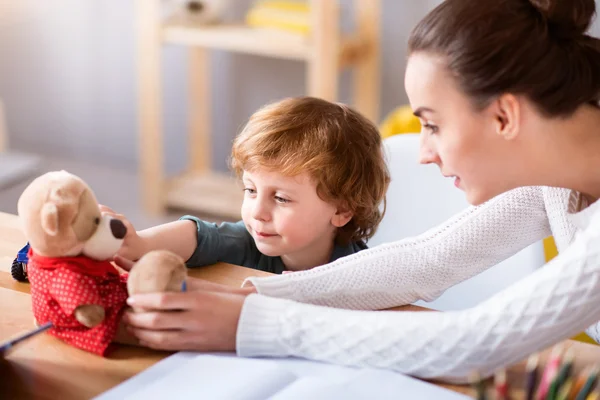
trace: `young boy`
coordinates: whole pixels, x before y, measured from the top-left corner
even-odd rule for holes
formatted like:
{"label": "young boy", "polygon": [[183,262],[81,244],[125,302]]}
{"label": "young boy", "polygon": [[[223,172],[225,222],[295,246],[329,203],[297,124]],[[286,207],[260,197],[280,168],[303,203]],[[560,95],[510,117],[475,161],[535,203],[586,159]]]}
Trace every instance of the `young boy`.
{"label": "young boy", "polygon": [[[231,159],[231,166],[242,179],[245,193],[239,222],[215,224],[187,215],[176,221],[137,232],[127,220],[128,232],[119,256],[135,261],[151,249],[168,249],[180,255],[189,267],[208,265],[221,261],[279,274],[288,271],[306,270],[366,249],[365,241],[373,235],[383,215],[379,210],[390,180],[383,154],[381,138],[376,127],[364,117],[347,106],[309,97],[287,99],[265,106],[253,115],[243,130],[234,141]],[[110,209],[103,207],[104,212],[113,213]]]}

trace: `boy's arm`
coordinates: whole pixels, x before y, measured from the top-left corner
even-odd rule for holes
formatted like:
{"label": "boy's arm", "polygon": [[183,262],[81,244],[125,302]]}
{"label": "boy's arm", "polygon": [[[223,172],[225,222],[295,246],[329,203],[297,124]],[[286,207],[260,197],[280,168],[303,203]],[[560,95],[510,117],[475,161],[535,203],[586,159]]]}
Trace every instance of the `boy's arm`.
{"label": "boy's arm", "polygon": [[196,267],[214,264],[218,262],[223,262],[253,268],[258,258],[258,251],[252,238],[242,220],[236,223],[226,222],[219,224],[208,222],[192,216],[186,215],[180,219],[193,226],[195,237],[195,248],[188,258],[184,258],[188,267]]}
{"label": "boy's arm", "polygon": [[140,238],[142,248],[138,258],[150,251],[159,249],[172,251],[177,254],[185,260],[189,259],[197,248],[197,232],[196,225],[193,221],[187,220],[176,221],[160,225],[136,232]]}

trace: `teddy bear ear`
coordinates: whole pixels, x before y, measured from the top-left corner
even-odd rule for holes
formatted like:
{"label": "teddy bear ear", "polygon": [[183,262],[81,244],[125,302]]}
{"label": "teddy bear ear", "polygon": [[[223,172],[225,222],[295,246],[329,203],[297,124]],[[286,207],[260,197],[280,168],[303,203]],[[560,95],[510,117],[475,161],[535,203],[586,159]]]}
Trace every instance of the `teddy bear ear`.
{"label": "teddy bear ear", "polygon": [[41,222],[43,230],[50,236],[56,236],[58,233],[58,210],[55,204],[51,203],[45,203],[42,208],[41,213]]}

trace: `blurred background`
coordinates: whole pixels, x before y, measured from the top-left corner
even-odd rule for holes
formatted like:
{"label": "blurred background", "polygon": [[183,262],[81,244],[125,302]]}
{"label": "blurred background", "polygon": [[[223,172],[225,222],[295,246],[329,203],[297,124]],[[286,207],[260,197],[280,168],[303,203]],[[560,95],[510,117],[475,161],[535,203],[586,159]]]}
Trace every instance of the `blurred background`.
{"label": "blurred background", "polygon": [[[182,212],[166,208],[163,213],[147,213],[141,205],[143,201],[139,172],[138,66],[136,62],[136,20],[138,11],[134,1],[114,0],[0,0],[0,100],[4,103],[6,148],[0,155],[0,168],[9,174],[3,182],[0,175],[0,211],[16,213],[16,201],[26,184],[34,177],[48,170],[66,169],[79,175],[91,185],[100,201],[127,215],[139,229],[178,217]],[[265,103],[289,96],[306,94],[306,70],[304,62],[215,50],[211,54],[210,92],[211,104],[211,169],[226,172],[231,141],[250,115]],[[381,0],[380,22],[375,28],[380,36],[379,95],[378,125],[394,109],[407,103],[403,85],[407,37],[414,24],[441,0]],[[179,173],[186,167],[188,120],[188,52],[185,46],[166,44],[161,49],[162,108],[164,147],[164,170],[167,175]],[[223,21],[244,23],[247,13],[257,2],[250,0],[229,0],[222,16]],[[352,14],[354,0],[340,0],[340,30],[352,31],[356,16]],[[339,79],[338,101],[352,103],[351,79],[352,71],[344,70]],[[177,7],[183,2],[162,0],[160,5]],[[232,217],[208,213],[205,218],[228,219]],[[597,36],[600,31],[597,23],[592,30]],[[22,168],[20,172],[7,172],[16,167]]]}
{"label": "blurred background", "polygon": [[[140,207],[138,172],[138,118],[135,33],[136,11],[133,1],[113,0],[55,0],[51,2],[28,0],[0,0],[0,98],[4,104],[9,153],[21,156],[40,156],[41,164],[36,172],[0,188],[0,211],[16,213],[16,199],[31,178],[47,170],[63,168],[79,175],[92,186],[99,200],[128,215],[139,228],[172,218],[168,210],[165,216],[146,215]],[[231,141],[250,115],[265,103],[285,97],[305,94],[306,69],[303,62],[216,50],[211,52],[211,138],[212,168],[226,172]],[[382,0],[381,24],[377,27],[381,36],[381,117],[406,101],[403,85],[406,41],[412,26],[440,1]],[[176,45],[164,45],[162,51],[162,66],[165,173],[174,174],[185,168],[187,124],[187,48]],[[225,21],[242,22],[254,2],[250,0],[232,0],[225,11]],[[352,12],[353,0],[340,0],[340,29],[349,30],[354,22]],[[340,78],[339,101],[351,102],[350,83],[351,71],[345,71]]]}

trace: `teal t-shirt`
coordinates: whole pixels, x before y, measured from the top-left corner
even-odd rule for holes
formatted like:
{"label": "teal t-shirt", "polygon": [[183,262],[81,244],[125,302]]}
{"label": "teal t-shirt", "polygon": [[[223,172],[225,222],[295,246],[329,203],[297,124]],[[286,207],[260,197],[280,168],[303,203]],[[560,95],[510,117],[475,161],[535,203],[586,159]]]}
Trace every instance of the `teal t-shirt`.
{"label": "teal t-shirt", "polygon": [[[193,254],[186,262],[187,267],[198,267],[221,262],[233,264],[277,274],[283,273],[286,269],[280,257],[272,257],[262,254],[257,248],[253,239],[242,221],[234,223],[226,222],[219,224],[207,222],[192,216],[187,215],[180,218],[182,220],[190,220],[195,222],[197,226],[197,246]],[[347,256],[368,248],[362,240],[345,246],[334,246],[329,263],[342,257]]]}

